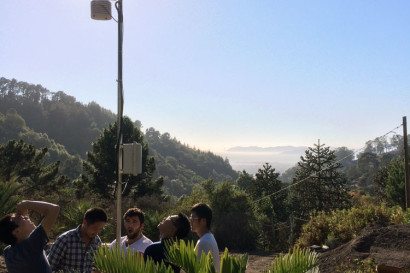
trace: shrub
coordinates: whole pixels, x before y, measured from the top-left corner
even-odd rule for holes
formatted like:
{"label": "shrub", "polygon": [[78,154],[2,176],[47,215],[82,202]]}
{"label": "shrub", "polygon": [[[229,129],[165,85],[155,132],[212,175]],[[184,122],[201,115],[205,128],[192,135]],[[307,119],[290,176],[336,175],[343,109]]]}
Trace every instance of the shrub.
{"label": "shrub", "polygon": [[384,205],[378,206],[370,204],[368,206],[360,208],[353,208],[349,210],[336,210],[329,213],[319,212],[314,215],[311,215],[309,222],[302,227],[302,232],[296,243],[297,246],[306,247],[315,244],[320,245],[326,242],[326,240],[334,242],[336,240],[339,244],[347,242],[356,237],[359,232],[365,227],[373,223],[392,223],[399,224],[408,223],[410,219],[410,210],[404,212],[399,206],[391,207],[390,208]]}

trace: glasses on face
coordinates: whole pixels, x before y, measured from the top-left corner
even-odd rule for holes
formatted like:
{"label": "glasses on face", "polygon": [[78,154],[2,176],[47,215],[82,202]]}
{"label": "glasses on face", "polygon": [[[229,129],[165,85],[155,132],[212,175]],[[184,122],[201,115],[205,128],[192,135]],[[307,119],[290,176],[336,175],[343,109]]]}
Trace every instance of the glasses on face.
{"label": "glasses on face", "polygon": [[189,219],[190,221],[195,220],[199,220],[202,218],[194,217],[190,216]]}

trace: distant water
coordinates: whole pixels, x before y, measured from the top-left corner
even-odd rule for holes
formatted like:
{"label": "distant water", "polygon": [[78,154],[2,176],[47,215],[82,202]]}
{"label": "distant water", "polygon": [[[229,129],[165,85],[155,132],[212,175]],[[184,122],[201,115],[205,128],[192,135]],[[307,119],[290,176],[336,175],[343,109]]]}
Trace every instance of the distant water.
{"label": "distant water", "polygon": [[215,153],[226,159],[227,157],[233,169],[239,171],[245,171],[251,174],[257,173],[259,168],[260,170],[266,162],[273,166],[277,172],[282,173],[296,164],[300,160],[300,156],[304,155],[307,147],[298,147],[288,146],[272,147],[267,148],[253,147],[235,147],[222,152]]}

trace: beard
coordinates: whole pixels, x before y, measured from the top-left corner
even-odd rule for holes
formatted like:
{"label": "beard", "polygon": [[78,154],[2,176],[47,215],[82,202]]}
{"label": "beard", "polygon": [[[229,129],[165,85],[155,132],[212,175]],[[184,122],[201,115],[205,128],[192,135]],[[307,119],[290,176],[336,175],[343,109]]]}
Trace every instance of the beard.
{"label": "beard", "polygon": [[141,229],[137,229],[135,232],[130,234],[131,233],[127,233],[127,238],[131,240],[136,238],[139,234]]}

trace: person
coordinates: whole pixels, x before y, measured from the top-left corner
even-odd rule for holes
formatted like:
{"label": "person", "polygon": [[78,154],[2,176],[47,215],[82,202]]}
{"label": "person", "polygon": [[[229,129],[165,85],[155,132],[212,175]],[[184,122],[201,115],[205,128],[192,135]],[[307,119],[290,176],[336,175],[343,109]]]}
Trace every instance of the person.
{"label": "person", "polygon": [[[24,200],[16,205],[16,213],[8,214],[1,218],[0,223],[0,241],[9,245],[4,248],[4,256],[7,269],[9,273],[23,273],[27,272],[36,273],[51,273],[51,269],[44,250],[49,240],[48,235],[59,213],[59,206],[55,204],[39,201]],[[29,210],[39,213],[44,217],[37,227],[31,221],[28,215]]]}
{"label": "person", "polygon": [[220,273],[220,262],[219,251],[217,243],[213,235],[210,231],[211,224],[212,220],[212,210],[207,204],[203,203],[196,203],[191,209],[190,221],[191,223],[192,231],[196,233],[199,238],[196,244],[195,249],[197,252],[197,256],[200,261],[203,251],[206,255],[211,252],[213,263],[216,271]]}
{"label": "person", "polygon": [[156,242],[151,245],[147,247],[144,253],[144,261],[149,257],[153,260],[158,263],[164,262],[166,266],[170,265],[175,273],[180,273],[180,268],[171,264],[166,261],[166,245],[169,241],[186,237],[190,230],[190,223],[187,216],[182,213],[177,214],[179,215],[173,215],[162,218],[164,219],[157,226],[160,233],[160,241]]}
{"label": "person", "polygon": [[[129,208],[125,213],[123,217],[124,223],[124,227],[127,233],[126,236],[121,237],[120,241],[120,245],[126,254],[129,248],[130,252],[139,253],[143,254],[145,250],[148,246],[152,244],[152,241],[142,234],[142,231],[144,227],[144,223],[145,215],[141,209],[137,208]],[[116,238],[111,244],[111,249],[115,248],[117,244]]]}
{"label": "person", "polygon": [[94,252],[102,242],[98,235],[102,230],[107,221],[107,216],[104,210],[100,208],[91,208],[86,211],[83,218],[82,224],[76,228],[68,231],[59,236],[51,248],[48,258],[53,271],[60,271],[68,272],[72,271],[84,273],[90,273],[93,269],[93,256]]}

